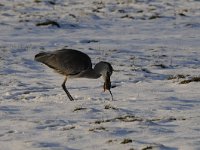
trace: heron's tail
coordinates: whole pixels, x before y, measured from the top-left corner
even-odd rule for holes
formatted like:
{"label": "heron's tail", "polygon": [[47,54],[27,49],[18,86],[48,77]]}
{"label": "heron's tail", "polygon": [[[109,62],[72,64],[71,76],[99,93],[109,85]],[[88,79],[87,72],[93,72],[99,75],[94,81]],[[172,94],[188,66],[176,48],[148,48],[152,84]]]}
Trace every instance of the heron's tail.
{"label": "heron's tail", "polygon": [[35,55],[35,61],[41,62],[45,62],[45,61],[47,58],[48,53],[44,52],[42,52]]}

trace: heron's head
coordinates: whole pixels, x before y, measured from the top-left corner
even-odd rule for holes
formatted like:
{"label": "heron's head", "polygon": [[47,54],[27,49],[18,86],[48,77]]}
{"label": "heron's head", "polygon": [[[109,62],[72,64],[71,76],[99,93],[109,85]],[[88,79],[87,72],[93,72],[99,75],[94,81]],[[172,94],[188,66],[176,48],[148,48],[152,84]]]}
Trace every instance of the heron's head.
{"label": "heron's head", "polygon": [[112,74],[113,70],[113,68],[110,63],[102,61],[98,63],[97,63],[94,68],[95,72],[100,73],[98,74],[102,75],[102,76],[104,80],[104,84],[103,88],[105,92],[107,89],[110,93],[112,97],[112,94],[110,90],[111,88],[111,83],[110,78]]}

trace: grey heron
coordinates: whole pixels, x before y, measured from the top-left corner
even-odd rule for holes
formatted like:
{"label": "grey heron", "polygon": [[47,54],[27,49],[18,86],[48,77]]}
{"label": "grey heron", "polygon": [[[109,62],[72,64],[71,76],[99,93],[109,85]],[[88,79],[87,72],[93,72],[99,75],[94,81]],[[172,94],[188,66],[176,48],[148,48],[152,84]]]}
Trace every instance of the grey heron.
{"label": "grey heron", "polygon": [[110,89],[111,89],[111,85],[110,76],[112,75],[113,69],[113,68],[110,63],[103,61],[101,61],[94,66],[94,68],[92,68],[92,63],[90,57],[86,54],[80,51],[71,49],[60,49],[62,50],[58,50],[51,52],[42,52],[35,55],[35,60],[44,64],[53,69],[57,72],[65,76],[64,82],[62,83],[62,87],[63,89],[66,93],[69,99],[72,101],[74,100],[73,98],[67,89],[65,85],[66,82],[68,78],[85,78],[96,79],[102,76],[104,80],[104,84],[103,87],[104,91],[108,90],[109,91],[112,98],[113,100],[113,96]]}

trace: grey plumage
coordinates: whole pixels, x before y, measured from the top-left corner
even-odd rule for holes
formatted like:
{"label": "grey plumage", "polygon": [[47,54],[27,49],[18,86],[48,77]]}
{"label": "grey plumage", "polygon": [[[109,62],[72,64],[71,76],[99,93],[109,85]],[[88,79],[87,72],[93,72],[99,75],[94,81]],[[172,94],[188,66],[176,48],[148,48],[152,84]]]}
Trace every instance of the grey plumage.
{"label": "grey plumage", "polygon": [[74,100],[66,88],[65,84],[67,80],[67,78],[86,78],[97,79],[102,75],[105,82],[104,85],[104,91],[108,89],[112,97],[112,94],[110,90],[111,86],[110,77],[112,75],[113,69],[110,63],[101,61],[95,65],[94,69],[93,70],[92,65],[90,57],[86,54],[80,51],[71,49],[61,49],[63,50],[59,50],[52,52],[42,52],[38,54],[35,55],[35,60],[44,64],[53,69],[57,72],[61,74],[66,76],[66,77],[62,85],[63,89],[66,93],[70,100]]}

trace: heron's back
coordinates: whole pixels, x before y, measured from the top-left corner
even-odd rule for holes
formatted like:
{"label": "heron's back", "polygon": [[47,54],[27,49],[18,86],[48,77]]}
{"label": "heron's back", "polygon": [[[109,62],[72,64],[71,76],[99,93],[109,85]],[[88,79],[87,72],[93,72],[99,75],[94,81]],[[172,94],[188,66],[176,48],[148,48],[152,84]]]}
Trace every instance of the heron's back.
{"label": "heron's back", "polygon": [[59,50],[52,52],[42,52],[36,55],[35,56],[35,60],[44,64],[57,71],[58,73],[66,75],[74,75],[78,74],[82,71],[90,69],[92,69],[92,65],[90,57],[82,52],[76,50],[68,49],[61,49],[63,50]]}

